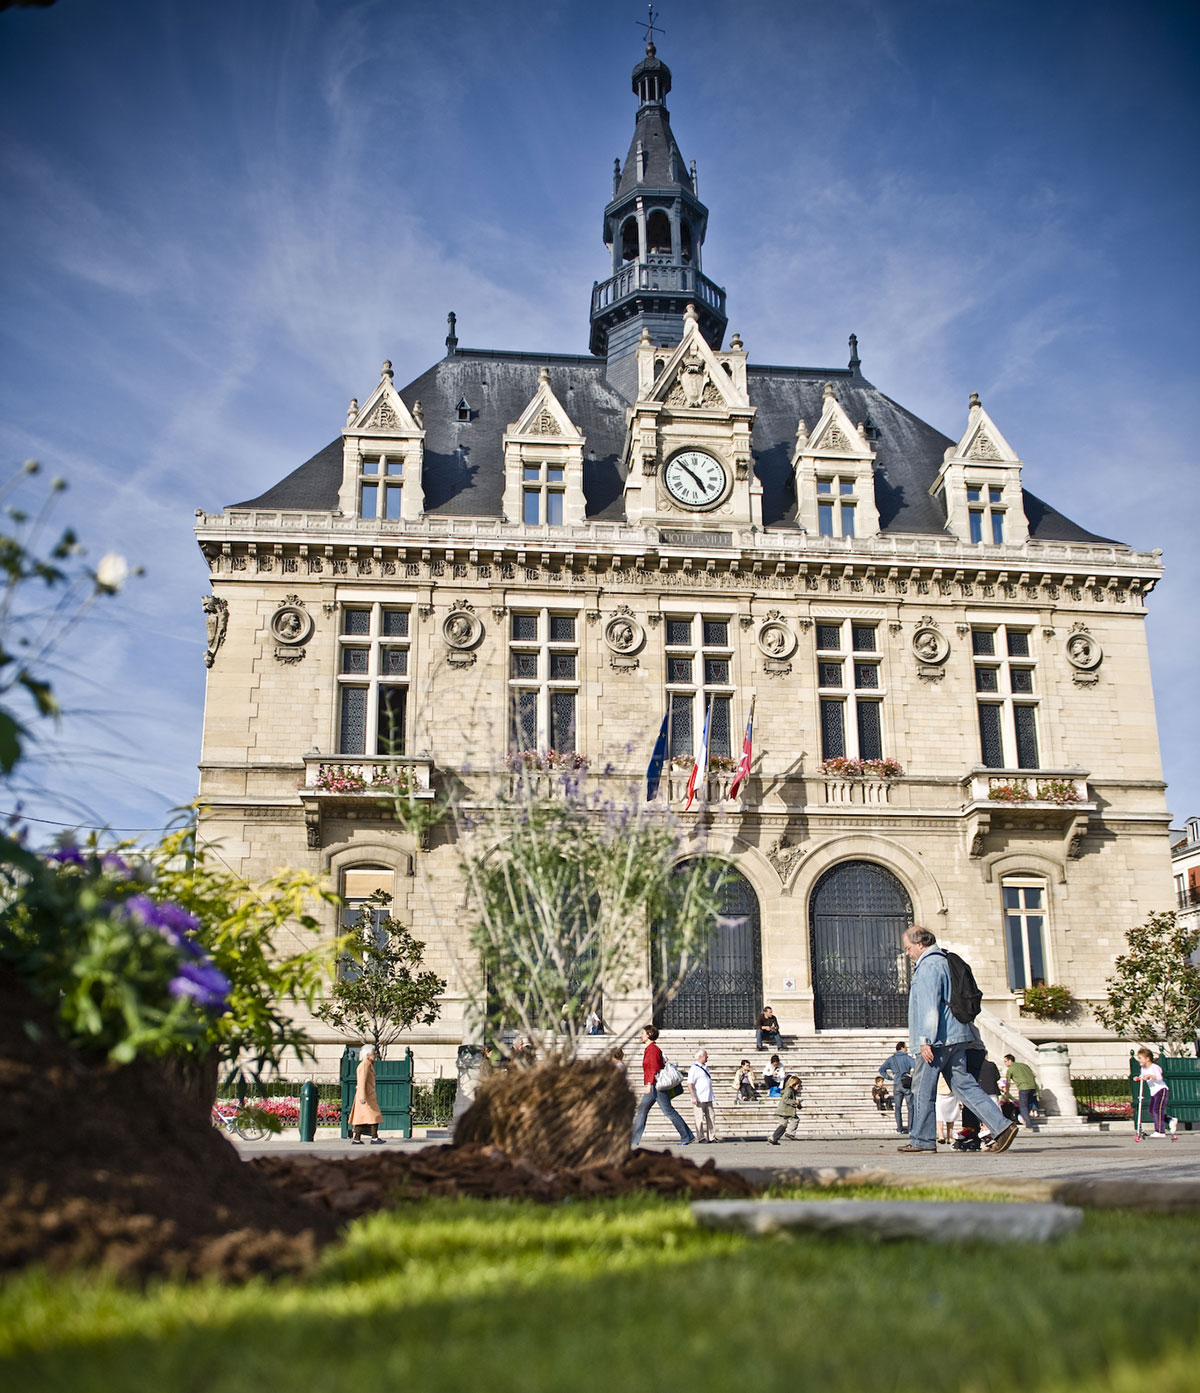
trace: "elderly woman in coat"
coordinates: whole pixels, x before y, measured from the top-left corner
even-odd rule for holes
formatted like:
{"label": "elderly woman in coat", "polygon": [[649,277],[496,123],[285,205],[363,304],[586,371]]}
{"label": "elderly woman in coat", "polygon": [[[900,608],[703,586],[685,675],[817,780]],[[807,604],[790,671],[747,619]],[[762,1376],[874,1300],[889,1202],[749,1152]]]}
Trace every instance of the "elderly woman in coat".
{"label": "elderly woman in coat", "polygon": [[362,1134],[369,1130],[372,1144],[384,1144],[385,1139],[378,1137],[378,1127],[382,1120],[382,1113],[378,1104],[375,1080],[375,1064],[376,1050],[373,1045],[366,1045],[360,1052],[359,1063],[357,1067],[355,1099],[350,1120],[354,1128],[353,1145],[363,1145]]}

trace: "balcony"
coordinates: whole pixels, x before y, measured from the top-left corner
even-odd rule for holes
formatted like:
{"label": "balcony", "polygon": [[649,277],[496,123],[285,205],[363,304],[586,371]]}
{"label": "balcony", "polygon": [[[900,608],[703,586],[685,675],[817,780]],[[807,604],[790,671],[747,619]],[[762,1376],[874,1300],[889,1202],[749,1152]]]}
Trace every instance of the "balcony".
{"label": "balcony", "polygon": [[725,311],[725,291],[693,267],[669,263],[634,263],[625,266],[614,276],[593,288],[592,316],[638,292],[656,292],[691,296],[724,317]]}
{"label": "balcony", "polygon": [[886,806],[891,803],[893,781],[885,778],[825,776],[823,780],[824,801],[826,805]]}
{"label": "balcony", "polygon": [[321,846],[321,821],[323,813],[334,810],[354,816],[356,807],[379,816],[384,814],[389,800],[398,796],[408,800],[432,801],[435,796],[432,786],[433,760],[427,756],[380,758],[342,757],[314,753],[304,756],[304,775],[299,791],[304,808],[308,846],[315,849]]}
{"label": "balcony", "polygon": [[[692,806],[695,810],[699,804],[713,804],[729,802],[729,791],[736,770],[709,770],[707,781],[699,781]],[[672,806],[679,805],[680,809],[687,801],[687,789],[691,772],[690,762],[685,768],[664,770],[664,779],[668,792],[668,800]],[[741,798],[732,808],[741,807]]]}
{"label": "balcony", "polygon": [[963,780],[965,799],[963,806],[972,858],[982,855],[986,838],[991,833],[1006,830],[1054,830],[1062,835],[1065,853],[1070,858],[1079,856],[1090,813],[1097,811],[1097,805],[1091,798],[1086,771],[1076,768],[1066,770],[988,769],[976,766]]}

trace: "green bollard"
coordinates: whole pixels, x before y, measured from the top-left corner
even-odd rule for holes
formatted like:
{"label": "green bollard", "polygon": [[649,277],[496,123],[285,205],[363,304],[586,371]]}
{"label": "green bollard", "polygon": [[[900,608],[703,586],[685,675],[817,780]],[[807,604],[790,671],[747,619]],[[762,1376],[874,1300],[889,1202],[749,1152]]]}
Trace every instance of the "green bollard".
{"label": "green bollard", "polygon": [[310,1143],[314,1141],[317,1123],[318,1103],[318,1090],[310,1080],[301,1086],[299,1109],[299,1132],[301,1141]]}

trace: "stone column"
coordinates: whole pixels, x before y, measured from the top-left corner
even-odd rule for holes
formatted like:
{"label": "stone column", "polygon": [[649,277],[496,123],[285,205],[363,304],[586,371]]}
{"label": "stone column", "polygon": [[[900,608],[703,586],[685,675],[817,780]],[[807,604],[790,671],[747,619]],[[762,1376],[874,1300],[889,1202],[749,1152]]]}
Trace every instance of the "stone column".
{"label": "stone column", "polygon": [[1069,1049],[1065,1044],[1048,1043],[1036,1045],[1037,1061],[1035,1070],[1039,1085],[1039,1093],[1046,1114],[1075,1118],[1079,1116],[1071,1082]]}

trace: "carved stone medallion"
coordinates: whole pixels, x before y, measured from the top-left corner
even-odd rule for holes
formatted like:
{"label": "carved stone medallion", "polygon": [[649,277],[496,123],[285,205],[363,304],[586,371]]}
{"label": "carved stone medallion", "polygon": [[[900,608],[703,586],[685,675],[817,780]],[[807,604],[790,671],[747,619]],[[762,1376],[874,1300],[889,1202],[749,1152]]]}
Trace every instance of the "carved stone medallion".
{"label": "carved stone medallion", "polygon": [[1066,657],[1073,667],[1082,672],[1090,672],[1099,667],[1103,657],[1102,647],[1086,628],[1079,627],[1073,630],[1066,643]]}
{"label": "carved stone medallion", "polygon": [[483,624],[470,609],[465,607],[456,608],[449,613],[442,624],[442,636],[448,647],[457,652],[465,652],[475,647],[483,636]]}
{"label": "carved stone medallion", "polygon": [[612,653],[624,657],[629,657],[640,651],[645,641],[645,632],[641,624],[627,607],[623,606],[604,626],[603,635],[604,641]]}
{"label": "carved stone medallion", "polygon": [[911,643],[912,651],[921,663],[936,666],[945,662],[950,652],[950,643],[939,630],[929,625],[923,625],[914,632]]}
{"label": "carved stone medallion", "polygon": [[788,659],[795,651],[797,644],[796,636],[784,621],[776,619],[771,619],[761,625],[756,636],[756,642],[760,651],[766,658],[781,661]]}
{"label": "carved stone medallion", "polygon": [[304,646],[313,634],[314,621],[304,606],[304,602],[296,595],[287,595],[272,615],[269,624],[270,633],[276,644],[274,655],[279,662],[291,664],[301,661],[305,655]]}

